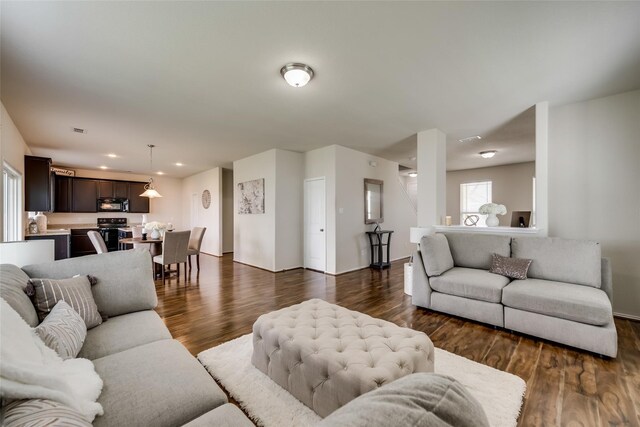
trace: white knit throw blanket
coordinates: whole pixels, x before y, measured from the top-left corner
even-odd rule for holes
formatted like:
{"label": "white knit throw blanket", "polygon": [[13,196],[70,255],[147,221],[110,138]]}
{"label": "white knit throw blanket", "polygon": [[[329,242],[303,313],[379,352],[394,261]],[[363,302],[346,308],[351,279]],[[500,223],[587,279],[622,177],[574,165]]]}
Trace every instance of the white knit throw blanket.
{"label": "white knit throw blanket", "polygon": [[57,353],[45,345],[35,332],[5,300],[0,297],[0,396],[5,399],[28,399],[37,398],[54,400],[77,410],[90,422],[98,415],[103,415],[102,406],[96,402],[102,390],[103,382],[95,370],[92,362],[86,359],[69,359],[63,361]]}

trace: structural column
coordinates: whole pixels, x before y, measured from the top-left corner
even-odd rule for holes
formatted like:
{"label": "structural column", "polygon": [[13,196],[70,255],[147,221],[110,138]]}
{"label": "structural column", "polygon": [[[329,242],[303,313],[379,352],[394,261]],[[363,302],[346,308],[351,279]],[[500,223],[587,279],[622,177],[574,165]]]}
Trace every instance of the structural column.
{"label": "structural column", "polygon": [[418,173],[417,186],[417,218],[419,227],[430,227],[441,224],[446,213],[446,134],[438,129],[431,129],[417,133],[417,169]]}

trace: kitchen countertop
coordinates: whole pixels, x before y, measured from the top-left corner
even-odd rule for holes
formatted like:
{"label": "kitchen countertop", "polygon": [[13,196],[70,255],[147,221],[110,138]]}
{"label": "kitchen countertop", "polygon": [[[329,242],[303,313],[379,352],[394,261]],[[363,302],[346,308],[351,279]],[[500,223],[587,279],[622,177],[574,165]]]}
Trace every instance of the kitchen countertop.
{"label": "kitchen countertop", "polygon": [[44,236],[68,235],[70,234],[70,230],[68,229],[54,228],[48,228],[46,232],[44,233],[26,233],[24,237]]}
{"label": "kitchen countertop", "polygon": [[[30,233],[26,230],[25,237],[42,236],[69,235],[72,229],[94,229],[96,230],[100,228],[94,223],[87,223],[83,224],[49,224],[46,233]],[[132,224],[125,228],[117,228],[120,230],[130,232],[131,230],[131,226],[137,226],[141,224]]]}

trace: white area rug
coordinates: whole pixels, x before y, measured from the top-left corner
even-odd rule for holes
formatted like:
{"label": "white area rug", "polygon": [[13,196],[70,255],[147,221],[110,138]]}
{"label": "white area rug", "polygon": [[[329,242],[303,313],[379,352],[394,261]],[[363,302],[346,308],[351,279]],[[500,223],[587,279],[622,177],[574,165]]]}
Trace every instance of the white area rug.
{"label": "white area rug", "polygon": [[[293,426],[299,427],[312,426],[321,420],[318,415],[287,392],[251,364],[252,344],[252,334],[248,334],[200,353],[197,357],[215,379],[217,379],[258,425],[266,427],[276,427]],[[511,427],[516,426],[526,386],[524,381],[516,376],[475,362],[440,349],[436,348],[435,359],[435,372],[455,378],[465,385],[483,406],[492,427]]]}

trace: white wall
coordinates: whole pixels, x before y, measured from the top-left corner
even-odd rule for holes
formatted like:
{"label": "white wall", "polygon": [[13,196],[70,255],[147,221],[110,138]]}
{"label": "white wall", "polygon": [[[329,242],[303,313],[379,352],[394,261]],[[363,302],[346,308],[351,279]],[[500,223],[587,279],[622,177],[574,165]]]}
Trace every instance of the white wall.
{"label": "white wall", "polygon": [[285,150],[276,150],[276,192],[275,253],[275,271],[303,267],[303,198],[304,154]]}
{"label": "white wall", "polygon": [[[394,260],[410,256],[414,247],[409,241],[409,228],[417,224],[417,216],[399,179],[398,164],[381,158],[340,146],[335,146],[336,176],[336,243],[336,274],[368,266],[370,262],[370,248],[365,232],[372,230],[372,226],[364,223],[364,178],[383,180],[384,218],[381,228],[394,231],[391,241],[391,251],[390,258]],[[377,162],[376,168],[369,165],[371,161]]]}
{"label": "white wall", "polygon": [[[239,160],[234,162],[234,260],[240,262],[272,271],[276,270],[275,255],[276,195],[276,150],[274,149]],[[238,191],[236,184],[264,177],[265,183],[265,214],[238,214]]]}
{"label": "white wall", "polygon": [[[195,227],[206,227],[206,231],[202,243],[201,252],[217,256],[222,256],[222,168],[215,168],[189,177],[182,180],[182,213],[183,221],[187,229],[192,229]],[[209,191],[211,195],[211,202],[209,208],[205,209],[202,203],[202,194],[205,189]]]}
{"label": "white wall", "polygon": [[222,247],[223,253],[228,253],[233,252],[234,226],[234,200],[233,193],[234,189],[233,176],[233,170],[227,169],[222,169],[222,229]]}
{"label": "white wall", "polygon": [[492,199],[494,203],[504,204],[508,212],[503,216],[498,216],[501,226],[510,226],[512,210],[532,210],[533,191],[532,180],[535,174],[535,162],[527,162],[507,165],[447,172],[446,178],[447,186],[447,215],[452,216],[453,225],[460,225],[460,184],[478,181],[492,181]]}
{"label": "white wall", "polygon": [[640,317],[640,179],[640,90],[613,96],[552,108],[549,115],[549,236],[598,240],[602,245],[603,255],[611,258],[613,270],[614,312]]}
{"label": "white wall", "polygon": [[[163,197],[161,198],[150,199],[150,211],[147,215],[149,221],[171,222],[178,231],[188,227],[183,223],[182,206],[182,179],[159,176],[154,176],[154,183],[156,188]],[[53,224],[95,224],[98,217],[127,217],[129,224],[138,224],[142,222],[142,214],[124,213],[46,213],[48,220],[49,228]],[[127,173],[105,171],[99,170],[74,169],[77,177],[138,181],[143,182],[148,180],[150,176]]]}
{"label": "white wall", "polygon": [[[3,162],[6,162],[14,169],[24,176],[24,155],[31,155],[31,151],[27,145],[5,108],[0,102],[1,109],[0,122],[0,168]],[[3,204],[3,188],[0,184],[0,205]],[[2,223],[2,217],[4,210],[4,206],[1,206],[0,215],[0,224]],[[0,225],[0,241],[3,241],[3,227]],[[24,235],[24,225],[21,229],[21,239]],[[22,200],[22,211],[24,207],[24,194]],[[23,193],[24,191],[24,179],[23,181]]]}

